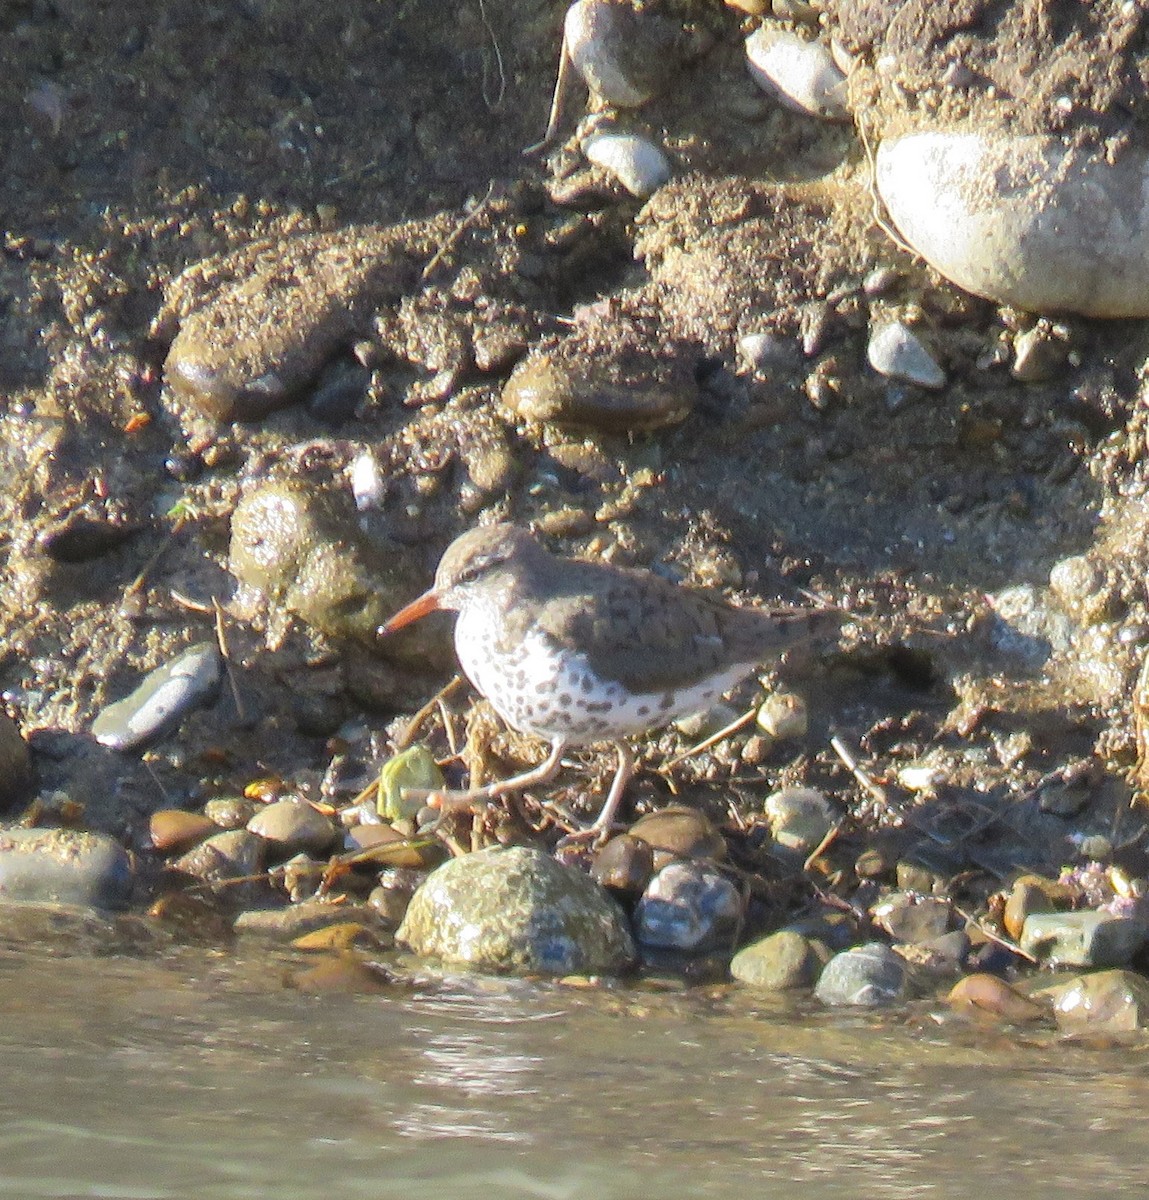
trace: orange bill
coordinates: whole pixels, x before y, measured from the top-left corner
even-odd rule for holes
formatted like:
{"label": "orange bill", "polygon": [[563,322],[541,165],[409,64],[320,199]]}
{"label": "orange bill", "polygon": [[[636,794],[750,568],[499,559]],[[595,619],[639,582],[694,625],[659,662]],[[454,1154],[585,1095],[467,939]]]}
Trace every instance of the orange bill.
{"label": "orange bill", "polygon": [[439,608],[439,594],[433,589],[424,593],[402,608],[377,629],[377,636],[384,637],[418,620]]}

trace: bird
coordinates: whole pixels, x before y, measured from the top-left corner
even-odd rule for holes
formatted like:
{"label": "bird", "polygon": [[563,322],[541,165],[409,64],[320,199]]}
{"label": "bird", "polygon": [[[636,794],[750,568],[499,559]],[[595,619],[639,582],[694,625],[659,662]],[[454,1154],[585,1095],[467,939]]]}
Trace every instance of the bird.
{"label": "bird", "polygon": [[382,638],[437,610],[457,613],[453,642],[464,674],[510,728],[550,742],[550,754],[538,767],[456,796],[480,802],[541,785],[555,777],[567,748],[609,741],[618,751],[618,767],[599,817],[583,832],[601,842],[610,834],[635,762],[624,740],[712,707],[718,698],[757,668],[800,645],[836,635],[845,614],[835,607],[761,609],[735,606],[705,592],[673,583],[647,570],[554,555],[526,529],[508,522],[470,529],[456,538],[441,556],[432,586],[378,627]]}

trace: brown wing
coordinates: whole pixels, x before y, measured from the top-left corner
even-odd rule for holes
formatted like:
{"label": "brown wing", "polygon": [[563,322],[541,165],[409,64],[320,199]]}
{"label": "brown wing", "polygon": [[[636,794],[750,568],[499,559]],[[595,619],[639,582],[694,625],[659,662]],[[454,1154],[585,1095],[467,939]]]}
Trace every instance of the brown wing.
{"label": "brown wing", "polygon": [[653,691],[691,684],[707,673],[739,663],[769,662],[787,649],[824,630],[825,621],[814,611],[792,610],[767,611],[735,608],[702,592],[670,584],[655,575],[583,563],[570,563],[553,595],[544,606],[538,624],[558,641],[583,651],[600,677],[616,680],[632,690]]}

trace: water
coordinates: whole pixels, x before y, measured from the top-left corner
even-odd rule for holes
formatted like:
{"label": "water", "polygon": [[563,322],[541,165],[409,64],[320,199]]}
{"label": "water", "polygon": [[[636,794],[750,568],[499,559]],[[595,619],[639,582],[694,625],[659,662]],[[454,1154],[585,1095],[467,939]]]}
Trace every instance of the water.
{"label": "water", "polygon": [[982,1197],[988,1192],[1046,1199],[1141,1187],[1149,1141],[1148,1090],[1139,1055],[980,1033],[931,1031],[932,1023],[782,1014],[724,997],[588,992],[503,980],[454,980],[371,995],[307,995],[283,984],[294,965],[269,957],[183,949],[141,958],[73,951],[62,955],[8,947],[0,962],[0,1197],[224,1200],[364,1197],[543,1198],[690,1196],[814,1197]]}

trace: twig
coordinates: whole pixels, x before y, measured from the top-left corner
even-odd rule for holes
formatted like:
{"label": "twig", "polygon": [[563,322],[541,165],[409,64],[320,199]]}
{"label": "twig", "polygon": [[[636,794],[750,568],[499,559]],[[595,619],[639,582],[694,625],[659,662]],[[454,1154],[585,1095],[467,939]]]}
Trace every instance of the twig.
{"label": "twig", "polygon": [[223,610],[217,598],[213,597],[212,601],[215,612],[215,629],[217,641],[227,677],[238,721],[241,726],[246,722],[247,716],[245,707],[232,664],[226,638]]}
{"label": "twig", "polygon": [[987,927],[971,913],[970,914],[955,903],[953,907],[955,912],[975,928],[990,941],[1002,947],[1036,965],[1040,960],[1010,940],[997,934]]}
{"label": "twig", "polygon": [[490,39],[494,51],[499,80],[499,87],[497,95],[493,101],[488,96],[485,72],[482,88],[484,101],[489,111],[496,111],[501,107],[506,91],[506,79],[502,53],[497,37],[488,17],[484,0],[477,0],[481,20]]}
{"label": "twig", "polygon": [[833,843],[839,835],[844,822],[838,821],[830,828],[816,847],[812,850],[803,863],[803,870],[808,872],[813,864]]}
{"label": "twig", "polygon": [[126,597],[134,595],[142,589],[148,577],[161,558],[175,540],[186,524],[185,518],[181,515],[176,520],[159,547],[145,563],[136,577],[127,586],[124,593]]}
{"label": "twig", "polygon": [[876,800],[884,807],[890,807],[890,797],[886,788],[876,782],[861,766],[856,758],[845,745],[839,736],[835,735],[830,738],[830,745],[842,762],[862,787]]}
{"label": "twig", "polygon": [[550,146],[554,139],[561,120],[563,104],[571,76],[571,63],[567,39],[564,31],[560,49],[559,65],[547,126],[540,141],[521,150],[522,156],[531,156],[541,153]]}
{"label": "twig", "polygon": [[396,750],[401,751],[409,747],[414,740],[415,736],[430,713],[437,708],[442,713],[442,702],[463,684],[462,677],[457,674],[442,688],[421,708],[414,715],[396,742]]}
{"label": "twig", "polygon": [[711,747],[752,722],[756,718],[757,708],[752,707],[733,721],[690,748],[674,757],[660,767],[657,773],[662,774],[671,769],[683,761]]}
{"label": "twig", "polygon": [[494,194],[496,185],[493,179],[483,199],[465,216],[461,220],[428,262],[421,273],[421,279],[425,281],[443,259],[456,245],[466,230],[483,212]]}

